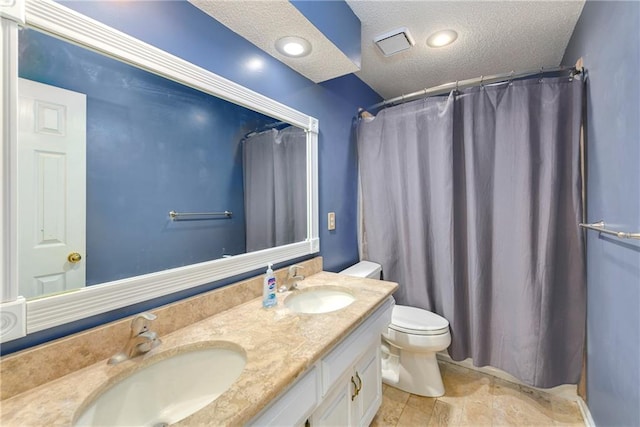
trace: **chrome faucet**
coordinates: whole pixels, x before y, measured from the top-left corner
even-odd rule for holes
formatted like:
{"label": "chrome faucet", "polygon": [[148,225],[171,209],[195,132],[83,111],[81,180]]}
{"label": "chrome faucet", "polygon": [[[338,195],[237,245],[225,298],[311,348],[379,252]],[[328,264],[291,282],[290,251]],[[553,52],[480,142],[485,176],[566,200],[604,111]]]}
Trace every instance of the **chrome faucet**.
{"label": "chrome faucet", "polygon": [[123,350],[110,358],[107,364],[116,364],[148,352],[162,343],[155,332],[149,330],[152,321],[156,319],[156,315],[145,312],[137,315],[133,320],[131,324],[131,330],[129,339]]}
{"label": "chrome faucet", "polygon": [[281,286],[278,290],[280,292],[284,292],[293,290],[298,288],[298,281],[305,279],[304,275],[298,274],[298,269],[304,269],[304,267],[299,265],[293,265],[289,267],[287,277],[285,281],[285,284]]}

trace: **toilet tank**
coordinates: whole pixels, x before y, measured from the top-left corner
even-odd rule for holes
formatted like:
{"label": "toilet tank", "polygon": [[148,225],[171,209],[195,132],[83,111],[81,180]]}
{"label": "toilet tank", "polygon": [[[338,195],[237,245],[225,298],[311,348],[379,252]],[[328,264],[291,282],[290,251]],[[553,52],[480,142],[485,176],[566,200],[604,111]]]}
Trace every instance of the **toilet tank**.
{"label": "toilet tank", "polygon": [[367,261],[362,261],[340,272],[340,274],[351,276],[364,278],[381,279],[381,265],[373,262]]}

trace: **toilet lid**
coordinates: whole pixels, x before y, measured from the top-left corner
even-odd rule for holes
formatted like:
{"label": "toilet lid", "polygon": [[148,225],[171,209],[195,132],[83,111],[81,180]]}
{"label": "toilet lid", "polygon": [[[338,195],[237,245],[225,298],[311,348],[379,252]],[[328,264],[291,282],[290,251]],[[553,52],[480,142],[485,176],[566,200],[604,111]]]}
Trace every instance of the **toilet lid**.
{"label": "toilet lid", "polygon": [[435,335],[447,333],[449,330],[449,322],[444,318],[432,312],[419,308],[399,305],[395,305],[392,312],[392,320],[389,328],[402,332],[417,335]]}

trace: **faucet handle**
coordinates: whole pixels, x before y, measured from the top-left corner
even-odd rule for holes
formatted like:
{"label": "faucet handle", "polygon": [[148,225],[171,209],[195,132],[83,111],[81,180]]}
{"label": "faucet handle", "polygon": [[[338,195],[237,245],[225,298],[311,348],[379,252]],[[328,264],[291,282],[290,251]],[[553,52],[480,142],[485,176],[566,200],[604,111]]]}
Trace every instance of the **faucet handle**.
{"label": "faucet handle", "polygon": [[[300,269],[304,269],[304,267],[300,265],[291,265],[288,270],[288,274],[289,278],[299,277],[297,275],[297,270]],[[301,277],[304,278],[304,276]]]}
{"label": "faucet handle", "polygon": [[150,331],[140,333],[139,337],[143,339],[141,343],[140,341],[136,346],[137,351],[141,353],[145,353],[156,347],[161,344],[161,340],[157,336],[156,332]]}
{"label": "faucet handle", "polygon": [[150,326],[151,322],[157,318],[157,316],[151,313],[147,312],[143,312],[135,316],[131,324],[131,335],[135,336],[148,331]]}
{"label": "faucet handle", "polygon": [[156,319],[158,317],[152,313],[146,312],[141,312],[143,313],[139,313],[136,317],[141,317],[147,320],[152,321]]}

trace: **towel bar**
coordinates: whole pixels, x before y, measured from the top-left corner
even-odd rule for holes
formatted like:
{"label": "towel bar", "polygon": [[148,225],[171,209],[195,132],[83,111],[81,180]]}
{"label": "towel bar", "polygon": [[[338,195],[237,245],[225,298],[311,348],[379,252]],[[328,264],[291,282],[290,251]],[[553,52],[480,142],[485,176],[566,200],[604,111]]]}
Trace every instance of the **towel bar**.
{"label": "towel bar", "polygon": [[228,211],[220,212],[204,212],[186,213],[182,213],[174,211],[170,211],[169,216],[172,220],[176,220],[180,217],[189,216],[224,216],[229,219],[232,215],[232,212]]}
{"label": "towel bar", "polygon": [[612,235],[622,239],[640,239],[640,233],[634,233],[610,230],[605,228],[606,227],[605,222],[603,220],[590,224],[580,223],[578,225],[583,228],[596,231],[607,234]]}

